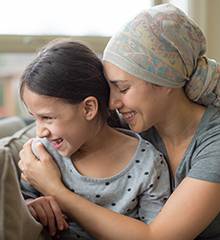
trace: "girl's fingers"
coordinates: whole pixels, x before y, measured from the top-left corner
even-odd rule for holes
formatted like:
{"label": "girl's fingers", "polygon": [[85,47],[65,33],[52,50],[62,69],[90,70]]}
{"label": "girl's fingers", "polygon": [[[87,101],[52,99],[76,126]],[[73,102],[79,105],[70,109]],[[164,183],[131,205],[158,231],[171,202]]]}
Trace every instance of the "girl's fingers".
{"label": "girl's fingers", "polygon": [[[30,205],[32,206],[32,209],[33,207],[37,215],[37,217],[41,223],[45,226],[46,226],[48,225],[46,213],[45,214],[44,208],[39,204],[35,203]],[[29,206],[30,204],[27,204],[29,208]]]}
{"label": "girl's fingers", "polygon": [[57,230],[56,221],[54,213],[52,208],[51,207],[49,200],[48,202],[48,197],[45,197],[45,201],[46,200],[44,204],[42,205],[46,214],[47,218],[47,224],[50,235],[54,236],[56,234]]}
{"label": "girl's fingers", "polygon": [[37,214],[33,207],[31,205],[29,206],[28,207],[28,208],[32,216],[38,221],[39,221],[38,215]]}
{"label": "girl's fingers", "polygon": [[59,206],[53,197],[48,197],[50,198],[49,201],[51,207],[55,216],[57,226],[60,231],[61,231],[67,228],[68,226],[68,225],[66,221],[63,216],[63,214]]}
{"label": "girl's fingers", "polygon": [[69,228],[69,224],[67,222],[65,218],[63,218],[64,228],[63,230],[65,230]]}

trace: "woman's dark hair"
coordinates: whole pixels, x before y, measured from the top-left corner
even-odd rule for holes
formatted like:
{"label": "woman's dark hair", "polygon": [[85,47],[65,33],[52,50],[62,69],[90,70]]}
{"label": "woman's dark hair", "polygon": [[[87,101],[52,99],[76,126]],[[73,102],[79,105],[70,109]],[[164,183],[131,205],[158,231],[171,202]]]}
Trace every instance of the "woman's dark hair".
{"label": "woman's dark hair", "polygon": [[109,88],[108,84],[104,76],[102,63],[93,51],[83,44],[70,40],[64,40],[60,41],[53,41],[44,47],[37,56],[25,70],[21,78],[20,91],[21,99],[24,86],[37,94],[60,98],[68,103],[75,104],[79,103],[89,96],[95,96],[98,102],[100,115],[102,116],[103,120],[106,120],[108,116]]}

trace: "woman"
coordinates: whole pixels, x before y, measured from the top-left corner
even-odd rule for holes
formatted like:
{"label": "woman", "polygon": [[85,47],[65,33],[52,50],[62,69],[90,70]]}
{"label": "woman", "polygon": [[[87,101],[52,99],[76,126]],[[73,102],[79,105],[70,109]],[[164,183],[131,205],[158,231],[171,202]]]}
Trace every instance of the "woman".
{"label": "woman", "polygon": [[[28,160],[34,157],[28,153],[29,146],[25,146],[26,157],[21,160],[22,164],[26,164],[35,172],[35,176],[30,174],[30,169],[23,172],[30,182],[35,182],[37,188],[46,194],[55,196],[62,210],[69,213],[97,239],[142,239],[157,240],[161,239],[172,240],[210,239],[215,240],[220,239],[220,152],[220,115],[219,110],[211,105],[219,106],[219,91],[220,67],[216,62],[205,57],[205,39],[199,28],[185,14],[175,7],[169,4],[165,4],[150,9],[139,14],[121,29],[109,42],[104,53],[104,63],[105,73],[111,87],[110,106],[118,110],[127,122],[132,130],[139,132],[145,131],[145,137],[150,140],[165,154],[172,179],[171,184],[173,192],[159,214],[150,224],[146,225],[136,220],[114,213],[95,205],[68,191],[61,183],[57,169],[51,166],[51,159],[47,158],[37,167]],[[38,178],[38,173],[49,170],[52,172],[50,178],[52,183],[49,187]]]}

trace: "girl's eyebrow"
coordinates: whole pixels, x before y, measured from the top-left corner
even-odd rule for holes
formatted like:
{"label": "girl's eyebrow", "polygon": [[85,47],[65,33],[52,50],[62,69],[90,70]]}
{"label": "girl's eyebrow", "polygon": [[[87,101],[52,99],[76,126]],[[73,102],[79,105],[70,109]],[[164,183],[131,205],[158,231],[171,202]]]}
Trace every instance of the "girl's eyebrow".
{"label": "girl's eyebrow", "polygon": [[[47,116],[49,116],[53,114],[49,112],[44,112],[46,113],[37,113],[36,115],[40,117]],[[33,116],[35,115],[28,110],[28,113],[32,116]]]}

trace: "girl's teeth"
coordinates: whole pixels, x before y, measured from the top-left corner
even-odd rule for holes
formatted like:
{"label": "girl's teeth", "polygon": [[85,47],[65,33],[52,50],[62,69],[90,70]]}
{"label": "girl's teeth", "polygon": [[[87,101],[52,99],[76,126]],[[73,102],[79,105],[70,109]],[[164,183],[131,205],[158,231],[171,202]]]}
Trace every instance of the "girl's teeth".
{"label": "girl's teeth", "polygon": [[59,143],[62,142],[62,139],[59,139],[55,142]]}

